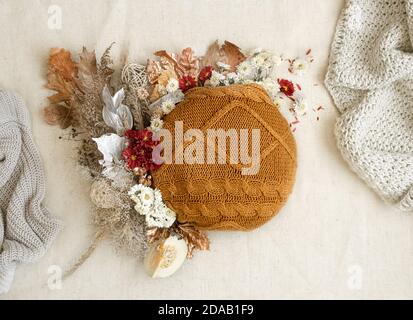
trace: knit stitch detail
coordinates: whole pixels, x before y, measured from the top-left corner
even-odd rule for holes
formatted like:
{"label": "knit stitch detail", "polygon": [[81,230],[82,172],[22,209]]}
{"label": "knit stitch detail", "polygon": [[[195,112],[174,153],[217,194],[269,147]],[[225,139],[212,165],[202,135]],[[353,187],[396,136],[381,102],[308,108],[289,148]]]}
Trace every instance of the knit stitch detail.
{"label": "knit stitch detail", "polygon": [[0,211],[1,215],[0,226],[0,292],[6,292],[9,288],[17,264],[34,262],[42,257],[53,241],[60,229],[60,222],[53,217],[42,204],[45,193],[45,177],[41,159],[31,135],[29,114],[21,98],[9,92],[0,91],[0,148],[6,157],[0,163]]}
{"label": "knit stitch detail", "polygon": [[[260,226],[272,218],[285,203],[295,182],[296,162],[296,148],[295,141],[287,122],[281,115],[265,91],[258,85],[233,85],[233,86],[213,88],[199,87],[188,91],[183,102],[178,105],[174,111],[164,118],[164,128],[172,132],[176,121],[182,121],[185,131],[192,128],[199,129],[204,133],[209,129],[259,129],[261,133],[260,148],[260,169],[258,173],[250,176],[241,174],[242,164],[231,164],[227,149],[225,164],[163,164],[160,169],[153,173],[155,186],[161,190],[165,203],[176,212],[178,221],[192,223],[203,229],[226,230],[250,230]],[[192,142],[174,144],[173,156],[178,148],[183,149]],[[216,156],[220,154],[215,148]]]}
{"label": "knit stitch detail", "polygon": [[387,202],[395,205],[403,210],[412,210],[413,156],[413,51],[412,43],[413,35],[413,0],[348,0],[338,22],[335,36],[332,46],[329,65],[325,83],[341,115],[337,121],[335,131],[338,146],[344,158],[355,172]]}

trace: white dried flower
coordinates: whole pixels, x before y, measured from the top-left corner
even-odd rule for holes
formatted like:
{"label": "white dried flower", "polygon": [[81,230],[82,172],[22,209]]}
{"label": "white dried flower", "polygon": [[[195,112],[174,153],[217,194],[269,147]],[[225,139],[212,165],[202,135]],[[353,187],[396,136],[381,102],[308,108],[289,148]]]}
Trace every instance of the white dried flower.
{"label": "white dried flower", "polygon": [[308,71],[309,67],[309,63],[306,59],[296,58],[291,64],[291,72],[297,75],[303,75]]}
{"label": "white dried flower", "polygon": [[252,60],[255,65],[259,67],[265,66],[264,65],[266,62],[265,58],[263,54],[259,54],[252,59]]}
{"label": "white dried flower", "polygon": [[240,79],[237,73],[233,72],[226,74],[226,83],[228,83],[227,85],[235,84],[240,82]]}
{"label": "white dried flower", "polygon": [[166,86],[166,90],[169,94],[170,93],[174,92],[179,89],[179,83],[177,79],[173,78],[170,78]]}
{"label": "white dried flower", "polygon": [[175,103],[171,100],[173,99],[168,99],[163,102],[162,101],[161,108],[162,110],[165,115],[169,114],[175,107]]}
{"label": "white dried flower", "polygon": [[213,72],[212,70],[211,78],[209,80],[209,84],[214,87],[216,87],[220,85],[225,79],[225,76],[218,72],[214,70]]}
{"label": "white dried flower", "polygon": [[270,78],[266,78],[261,82],[258,83],[261,84],[271,98],[273,99],[280,93],[279,86],[278,82],[275,80]]}
{"label": "white dried flower", "polygon": [[162,130],[163,125],[163,121],[159,118],[155,118],[151,120],[150,127],[151,131],[155,133],[160,131],[161,128]]}
{"label": "white dried flower", "polygon": [[175,212],[168,208],[163,202],[161,192],[157,189],[153,189],[149,187],[140,184],[132,187],[128,193],[130,197],[136,204],[134,208],[138,213],[145,216],[145,221],[149,227],[168,228],[175,222],[176,218]]}
{"label": "white dried flower", "polygon": [[237,70],[237,72],[240,78],[244,80],[251,80],[254,78],[255,74],[256,71],[255,66],[252,65],[250,61],[246,60],[238,65]]}

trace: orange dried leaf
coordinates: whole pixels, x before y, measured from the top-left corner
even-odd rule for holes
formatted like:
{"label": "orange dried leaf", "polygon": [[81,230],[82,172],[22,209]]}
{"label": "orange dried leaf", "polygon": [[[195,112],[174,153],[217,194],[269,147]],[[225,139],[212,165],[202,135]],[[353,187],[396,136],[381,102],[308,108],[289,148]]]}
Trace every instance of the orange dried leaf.
{"label": "orange dried leaf", "polygon": [[50,51],[49,58],[48,62],[49,72],[55,73],[61,75],[65,80],[69,81],[73,81],[73,80],[77,73],[77,68],[71,57],[71,53],[64,49],[60,48],[52,48]]}
{"label": "orange dried leaf", "polygon": [[231,67],[230,71],[235,71],[237,66],[246,59],[245,55],[241,52],[240,48],[234,44],[228,41],[225,41],[223,47],[222,45],[222,49],[226,57],[227,61],[226,63]]}
{"label": "orange dried leaf", "polygon": [[49,73],[47,77],[48,82],[46,86],[49,89],[56,91],[57,93],[49,97],[48,98],[51,103],[56,104],[62,102],[68,102],[71,100],[75,90],[73,83],[65,80],[62,75],[54,73]]}

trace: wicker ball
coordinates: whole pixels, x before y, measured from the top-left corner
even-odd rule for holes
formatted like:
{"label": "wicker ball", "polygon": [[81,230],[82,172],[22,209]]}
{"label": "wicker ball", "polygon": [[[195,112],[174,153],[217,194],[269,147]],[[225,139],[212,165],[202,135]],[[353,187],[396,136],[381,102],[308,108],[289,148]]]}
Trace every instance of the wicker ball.
{"label": "wicker ball", "polygon": [[[169,130],[174,138],[173,155],[177,153],[175,137],[175,121],[182,121],[185,131],[192,128],[201,129],[206,138],[208,129],[235,129],[239,134],[241,129],[249,129],[249,156],[251,152],[251,129],[260,129],[259,147],[260,155],[258,173],[251,175],[242,174],[243,164],[230,162],[209,164],[205,163],[190,164],[166,163],[153,173],[154,185],[161,190],[165,203],[176,212],[178,221],[192,223],[203,229],[246,230],[257,228],[272,218],[285,203],[291,191],[295,180],[296,166],[296,144],[288,124],[273,104],[266,92],[259,85],[233,85],[233,86],[213,88],[196,88],[187,92],[185,99],[168,115],[164,118],[164,128]],[[230,144],[228,141],[226,148],[227,158],[230,153]],[[184,142],[182,147],[185,148],[193,142]]]}

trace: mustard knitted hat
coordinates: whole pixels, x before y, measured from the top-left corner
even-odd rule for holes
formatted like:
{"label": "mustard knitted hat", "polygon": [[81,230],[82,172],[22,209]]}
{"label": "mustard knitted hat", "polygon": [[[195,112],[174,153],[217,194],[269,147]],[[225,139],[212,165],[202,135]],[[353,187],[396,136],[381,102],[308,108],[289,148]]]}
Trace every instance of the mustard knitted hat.
{"label": "mustard knitted hat", "polygon": [[[294,138],[287,122],[278,111],[265,91],[259,85],[234,85],[226,87],[210,88],[202,87],[189,90],[184,99],[171,113],[164,118],[164,128],[170,131],[176,142],[172,145],[173,155],[193,142],[185,139],[180,146],[176,141],[176,123],[181,121],[185,132],[190,129],[199,129],[208,137],[207,131],[213,129],[234,130],[239,133],[246,128],[251,141],[252,129],[259,129],[259,169],[254,175],[243,174],[242,168],[247,166],[241,163],[236,164],[229,161],[225,163],[210,163],[179,164],[175,161],[163,164],[153,175],[155,186],[161,191],[166,205],[176,212],[178,221],[192,223],[203,229],[238,230],[250,230],[260,226],[272,218],[285,203],[291,191],[295,180],[296,164],[296,147]],[[228,158],[232,147],[227,143],[224,152]],[[254,146],[248,141],[249,156]],[[215,140],[215,150],[219,149],[218,140]],[[240,138],[239,151],[244,142]]]}

